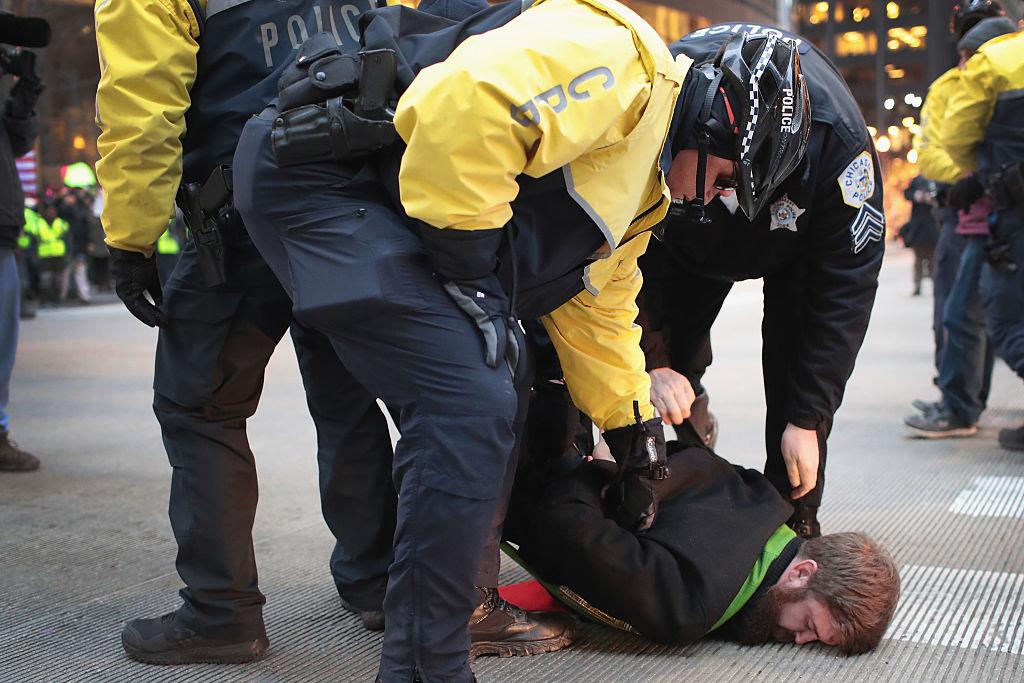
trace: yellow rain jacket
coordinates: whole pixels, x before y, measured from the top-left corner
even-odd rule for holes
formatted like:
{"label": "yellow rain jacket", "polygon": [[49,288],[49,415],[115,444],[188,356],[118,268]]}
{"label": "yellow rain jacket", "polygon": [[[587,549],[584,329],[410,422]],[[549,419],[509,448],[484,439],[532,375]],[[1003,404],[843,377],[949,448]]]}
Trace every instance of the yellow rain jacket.
{"label": "yellow rain jacket", "polygon": [[632,402],[638,400],[644,420],[654,416],[634,303],[642,281],[637,262],[649,242],[649,228],[664,217],[671,199],[658,167],[678,94],[691,60],[681,55],[676,62],[654,30],[632,11],[613,0],[540,0],[509,24],[466,40],[445,61],[423,69],[400,99],[395,118],[396,129],[407,145],[399,175],[401,202],[409,215],[439,228],[466,230],[501,228],[510,220],[520,174],[535,178],[556,172],[564,175],[566,190],[604,235],[606,244],[585,274],[586,289],[542,319],[557,349],[573,400],[602,430],[633,424]]}
{"label": "yellow rain jacket", "polygon": [[1024,33],[1015,33],[996,38],[984,44],[967,63],[960,77],[959,86],[950,99],[940,135],[944,147],[962,175],[977,169],[994,170],[1004,163],[1024,160],[1024,134],[1020,131],[1024,123]]}
{"label": "yellow rain jacket", "polygon": [[918,153],[918,165],[922,175],[931,180],[950,184],[956,182],[961,175],[959,168],[952,160],[943,147],[940,135],[949,100],[959,86],[960,72],[959,67],[953,67],[935,80],[929,88],[921,112],[921,132],[913,137],[913,147]]}

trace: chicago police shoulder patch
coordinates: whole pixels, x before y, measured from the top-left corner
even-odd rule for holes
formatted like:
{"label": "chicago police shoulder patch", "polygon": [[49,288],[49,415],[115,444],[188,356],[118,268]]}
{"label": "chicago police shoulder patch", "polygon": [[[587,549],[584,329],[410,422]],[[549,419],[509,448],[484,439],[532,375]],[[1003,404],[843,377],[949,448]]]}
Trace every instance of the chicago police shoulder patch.
{"label": "chicago police shoulder patch", "polygon": [[860,208],[873,196],[875,189],[875,180],[872,156],[867,150],[859,155],[843,170],[838,179],[844,202],[851,207]]}
{"label": "chicago police shoulder patch", "polygon": [[885,221],[884,216],[880,211],[870,204],[863,204],[850,226],[851,246],[852,253],[857,254],[865,248],[869,243],[882,240],[885,232]]}
{"label": "chicago police shoulder patch", "polygon": [[771,219],[770,231],[781,229],[797,232],[797,220],[806,210],[801,208],[793,201],[788,198],[788,194],[784,196],[770,205],[769,211]]}

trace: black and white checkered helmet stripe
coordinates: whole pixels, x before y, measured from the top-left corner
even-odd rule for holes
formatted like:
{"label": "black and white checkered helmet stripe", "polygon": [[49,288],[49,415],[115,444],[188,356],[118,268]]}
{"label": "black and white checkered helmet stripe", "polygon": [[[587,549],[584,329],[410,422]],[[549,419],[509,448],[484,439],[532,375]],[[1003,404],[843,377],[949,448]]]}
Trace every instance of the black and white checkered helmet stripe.
{"label": "black and white checkered helmet stripe", "polygon": [[778,40],[777,36],[773,34],[768,34],[767,40],[752,71],[748,84],[749,112],[744,134],[740,144],[740,159],[749,158],[750,149],[757,126],[760,110],[760,80],[772,58],[775,46]]}

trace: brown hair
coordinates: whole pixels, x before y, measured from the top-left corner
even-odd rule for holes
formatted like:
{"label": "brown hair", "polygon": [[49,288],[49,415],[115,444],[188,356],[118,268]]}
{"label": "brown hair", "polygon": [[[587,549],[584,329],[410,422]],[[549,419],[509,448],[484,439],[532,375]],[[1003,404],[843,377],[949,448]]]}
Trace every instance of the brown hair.
{"label": "brown hair", "polygon": [[808,541],[801,546],[799,557],[814,560],[819,568],[810,579],[807,587],[810,592],[828,606],[840,637],[839,647],[844,654],[859,654],[874,649],[880,641],[894,614],[900,593],[900,581],[898,569],[889,553],[864,533],[846,532],[822,536]]}

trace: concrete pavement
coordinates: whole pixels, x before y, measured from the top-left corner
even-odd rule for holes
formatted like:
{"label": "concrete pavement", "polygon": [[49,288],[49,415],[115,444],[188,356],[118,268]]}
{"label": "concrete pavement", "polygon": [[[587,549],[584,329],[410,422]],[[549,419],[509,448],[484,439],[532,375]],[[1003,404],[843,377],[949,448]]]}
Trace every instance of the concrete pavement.
{"label": "concrete pavement", "polygon": [[[150,405],[154,332],[134,321],[119,305],[45,311],[24,324],[12,392],[13,437],[44,461],[36,474],[0,474],[0,681],[371,681],[381,640],[340,609],[326,566],[332,541],[318,513],[313,426],[307,414],[290,341],[283,342],[269,368],[263,402],[248,431],[259,463],[261,498],[255,532],[272,652],[260,663],[231,667],[153,668],[129,662],[119,649],[120,626],[127,618],[158,615],[177,606],[174,546],[166,516],[169,470]],[[995,442],[996,430],[1024,422],[1021,382],[1000,363],[980,435],[972,439],[934,443],[907,439],[901,420],[913,398],[933,398],[929,296],[910,298],[910,253],[891,246],[869,335],[830,440],[829,479],[822,519],[825,531],[863,529],[889,546],[902,570],[905,596],[887,638],[874,654],[844,659],[826,647],[774,645],[748,648],[711,640],[684,648],[664,648],[595,626],[582,627],[576,645],[565,652],[519,660],[482,659],[474,666],[482,681],[545,681],[834,680],[969,681],[1024,681],[1024,455],[1002,451]],[[761,466],[763,399],[760,376],[760,282],[737,286],[714,330],[716,361],[706,380],[721,427],[719,454],[741,464]],[[513,567],[506,567],[506,579],[520,576]]]}

